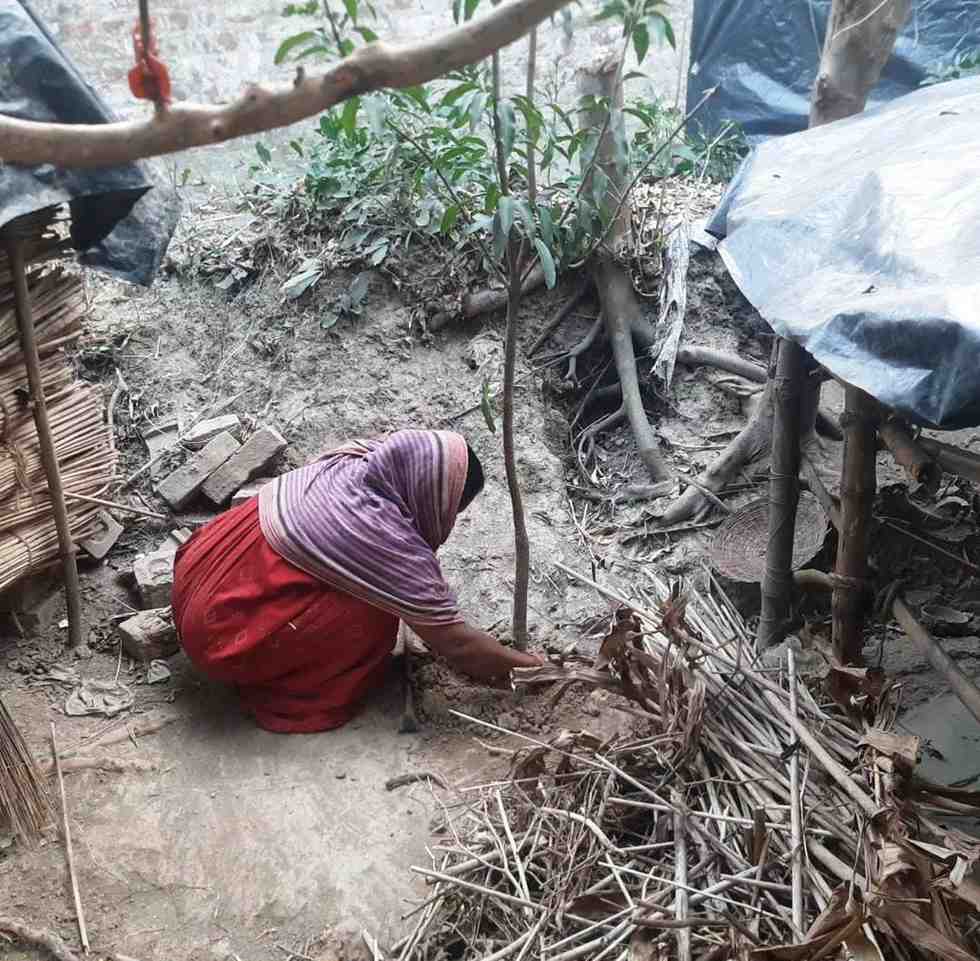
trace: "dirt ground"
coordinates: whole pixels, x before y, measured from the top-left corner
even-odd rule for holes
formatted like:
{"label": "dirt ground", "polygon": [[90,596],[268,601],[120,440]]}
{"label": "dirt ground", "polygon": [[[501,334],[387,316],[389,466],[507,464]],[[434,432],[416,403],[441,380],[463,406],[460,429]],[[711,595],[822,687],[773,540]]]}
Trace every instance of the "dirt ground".
{"label": "dirt ground", "polygon": [[[55,721],[61,746],[124,765],[123,770],[78,770],[65,776],[83,902],[96,958],[122,954],[141,961],[269,961],[295,956],[334,961],[351,953],[340,945],[363,929],[393,941],[424,886],[407,869],[427,864],[430,822],[445,802],[466,796],[465,788],[506,769],[493,730],[467,723],[452,711],[538,736],[563,726],[596,726],[604,721],[593,701],[566,706],[552,714],[540,698],[478,688],[450,676],[439,664],[420,671],[421,735],[399,735],[400,687],[392,677],[353,725],[327,735],[280,737],[258,731],[240,712],[232,692],[203,680],[178,656],[170,661],[172,678],[146,684],[145,669],[119,657],[111,619],[136,605],[128,575],[135,555],[164,539],[167,530],[207,519],[197,506],[168,524],[133,519],[108,560],[83,572],[89,651],[80,659],[65,651],[58,610],[49,629],[28,637],[0,636],[0,690],[39,758],[50,757],[48,723]],[[498,370],[503,328],[499,316],[422,340],[412,332],[408,310],[381,273],[373,276],[364,314],[324,332],[319,317],[350,278],[345,272],[324,281],[300,302],[284,303],[274,272],[229,293],[187,270],[163,277],[149,292],[91,278],[89,334],[77,359],[81,377],[102,382],[109,397],[118,371],[129,388],[116,412],[123,471],[133,472],[148,459],[137,428],[171,414],[184,422],[225,402],[249,424],[275,423],[290,441],[282,470],[350,437],[404,426],[452,426],[468,434],[489,475],[485,494],[460,520],[442,562],[476,623],[506,631],[512,575],[511,525],[498,435],[490,433],[476,408],[485,376]],[[563,367],[523,378],[519,389],[518,444],[534,564],[530,616],[535,647],[551,651],[593,650],[611,610],[597,595],[567,580],[555,561],[640,590],[651,570],[697,577],[711,528],[688,531],[683,536],[656,534],[651,522],[662,505],[581,499],[567,425],[584,391],[563,382]],[[217,12],[174,0],[157,13],[181,39],[181,59],[195,69],[182,80],[207,100],[230,96],[243,78],[270,74],[271,52],[288,27],[271,4],[248,2],[219,24]],[[672,463],[696,473],[745,421],[745,403],[701,374],[679,368],[671,397],[650,401]],[[33,850],[18,849],[0,834],[0,910],[77,940],[63,850],[55,829]],[[919,656],[892,631],[886,646],[885,667],[906,682],[910,711],[903,721],[932,739],[947,761],[930,754],[931,772],[951,780],[973,762],[980,732],[970,718],[961,718]],[[692,259],[686,341],[766,359],[761,323],[712,254],[703,252]],[[46,1],[39,4],[96,84],[124,112],[114,62],[127,60],[130,4],[101,0],[85,18],[71,5]],[[206,201],[209,220],[237,217],[220,185],[242,175],[250,145],[197,154],[190,161],[206,185],[191,193],[174,250],[199,235]],[[79,679],[110,680],[118,673],[135,695],[135,710],[117,718],[65,718],[63,706],[75,672]],[[964,607],[973,586],[909,545],[889,547],[896,569],[929,571],[930,601]],[[593,467],[598,479],[615,485],[639,476],[629,435],[624,429],[602,438]],[[436,771],[462,794],[420,784],[387,792],[387,778],[410,771]],[[531,297],[527,304],[525,345],[565,291]],[[972,634],[948,642],[952,656],[971,675],[980,672],[977,640]],[[588,328],[586,314],[568,322],[545,353],[573,344]],[[394,1],[391,18],[429,30],[433,11],[405,17]],[[125,732],[150,718],[170,721],[156,733],[131,737]],[[0,940],[0,958],[26,961],[37,956]],[[586,376],[605,362],[601,344],[581,360]],[[212,243],[226,238],[228,227],[215,227]],[[137,486],[158,507],[148,482]]]}

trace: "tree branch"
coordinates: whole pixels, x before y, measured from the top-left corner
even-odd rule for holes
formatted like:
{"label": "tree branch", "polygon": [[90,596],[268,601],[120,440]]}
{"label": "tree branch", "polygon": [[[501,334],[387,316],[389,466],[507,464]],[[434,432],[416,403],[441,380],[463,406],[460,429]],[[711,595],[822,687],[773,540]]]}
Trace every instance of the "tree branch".
{"label": "tree branch", "polygon": [[146,119],[105,124],[72,124],[37,122],[0,115],[0,158],[5,163],[33,166],[47,163],[62,168],[86,168],[117,165],[279,128],[313,116],[355,96],[380,89],[416,86],[481,60],[518,39],[566,4],[567,0],[509,0],[481,19],[468,22],[432,39],[402,46],[378,42],[364,46],[320,75],[308,76],[300,68],[292,85],[251,85],[237,101],[221,106],[186,103],[159,110]]}

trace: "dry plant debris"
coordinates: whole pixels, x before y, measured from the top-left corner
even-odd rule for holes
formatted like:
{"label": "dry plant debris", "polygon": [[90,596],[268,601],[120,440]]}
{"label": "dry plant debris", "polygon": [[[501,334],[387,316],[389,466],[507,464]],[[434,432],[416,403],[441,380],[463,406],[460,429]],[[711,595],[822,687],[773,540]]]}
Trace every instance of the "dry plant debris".
{"label": "dry plant debris", "polygon": [[570,689],[611,691],[607,704],[631,718],[632,730],[603,741],[586,731],[565,731],[546,742],[509,730],[526,745],[515,755],[508,779],[460,793],[458,803],[447,807],[430,866],[413,869],[434,883],[430,896],[411,913],[411,932],[385,956],[400,961],[542,959],[547,961],[760,958],[790,960],[824,957],[972,959],[977,951],[980,886],[971,876],[980,852],[978,841],[945,824],[949,815],[980,813],[980,793],[936,786],[915,774],[919,740],[891,731],[897,711],[897,690],[869,672],[851,670],[853,715],[820,703],[806,685],[755,665],[749,635],[734,608],[721,594],[679,590],[652,576],[652,593],[638,592],[633,602],[603,589],[621,607],[598,660],[591,666],[556,664],[519,671],[519,687],[556,682],[555,701]]}

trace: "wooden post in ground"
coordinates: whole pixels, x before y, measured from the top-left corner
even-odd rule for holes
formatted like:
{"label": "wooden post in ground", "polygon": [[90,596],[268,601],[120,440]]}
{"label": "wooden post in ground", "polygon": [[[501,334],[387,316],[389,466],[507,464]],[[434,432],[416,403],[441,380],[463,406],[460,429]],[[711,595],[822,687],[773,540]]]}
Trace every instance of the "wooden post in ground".
{"label": "wooden post in ground", "polygon": [[31,404],[58,537],[63,569],[69,628],[69,642],[72,647],[79,645],[82,640],[81,598],[74,543],[72,539],[63,488],[46,408],[23,251],[22,241],[9,226],[1,237],[6,250],[14,283],[15,310],[31,395]]}
{"label": "wooden post in ground", "polygon": [[842,421],[844,436],[844,450],[841,481],[841,523],[835,572],[839,578],[833,594],[832,611],[833,646],[836,657],[843,663],[853,663],[860,660],[863,643],[863,624],[866,604],[869,538],[871,515],[876,488],[876,467],[878,404],[858,388],[847,387],[845,393],[845,411]]}
{"label": "wooden post in ground", "polygon": [[778,643],[782,640],[790,613],[792,597],[792,561],[799,490],[799,472],[801,425],[801,401],[805,364],[804,351],[794,342],[780,338],[776,346],[775,373],[772,384],[773,419],[769,487],[769,515],[765,573],[761,589],[761,611],[757,634],[757,646],[760,650]]}

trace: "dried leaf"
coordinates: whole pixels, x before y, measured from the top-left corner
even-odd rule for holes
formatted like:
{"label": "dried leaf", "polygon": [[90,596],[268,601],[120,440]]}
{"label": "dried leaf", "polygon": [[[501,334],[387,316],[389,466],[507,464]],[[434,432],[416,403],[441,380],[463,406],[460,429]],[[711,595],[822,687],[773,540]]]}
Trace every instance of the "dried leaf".
{"label": "dried leaf", "polygon": [[875,914],[884,917],[890,925],[916,946],[920,952],[929,952],[948,961],[978,961],[976,956],[944,935],[904,904],[885,902],[876,909]]}
{"label": "dried leaf", "polygon": [[628,608],[621,608],[616,611],[613,624],[601,645],[599,653],[594,663],[595,670],[603,670],[620,660],[630,642],[642,630],[638,617]]}
{"label": "dried leaf", "polygon": [[911,769],[917,764],[919,758],[921,739],[917,736],[912,735],[908,736],[899,735],[879,728],[872,728],[865,733],[860,742],[862,746],[870,747],[882,754],[899,759]]}
{"label": "dried leaf", "polygon": [[609,892],[611,893],[584,895],[573,900],[567,908],[567,912],[573,914],[593,920],[602,920],[613,914],[623,911],[629,906],[621,894]]}

